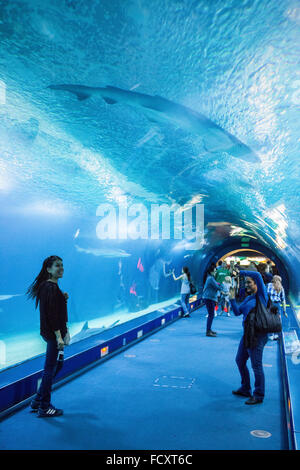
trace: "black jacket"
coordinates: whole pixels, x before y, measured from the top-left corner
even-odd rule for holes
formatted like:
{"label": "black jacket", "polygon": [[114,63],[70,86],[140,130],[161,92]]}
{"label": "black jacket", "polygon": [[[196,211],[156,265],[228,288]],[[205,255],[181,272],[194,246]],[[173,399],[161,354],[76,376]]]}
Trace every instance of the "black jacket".
{"label": "black jacket", "polygon": [[57,284],[51,281],[46,281],[41,284],[38,294],[40,311],[40,334],[47,339],[56,339],[54,331],[60,330],[62,338],[67,334],[67,328],[66,324],[68,320],[67,311],[67,302],[62,292]]}

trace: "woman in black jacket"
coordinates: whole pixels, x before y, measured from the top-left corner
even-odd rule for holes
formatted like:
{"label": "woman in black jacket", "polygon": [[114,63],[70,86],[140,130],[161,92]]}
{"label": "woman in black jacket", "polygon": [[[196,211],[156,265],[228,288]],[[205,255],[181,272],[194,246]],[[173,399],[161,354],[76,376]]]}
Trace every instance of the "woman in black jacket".
{"label": "woman in black jacket", "polygon": [[51,417],[63,415],[63,410],[57,409],[50,403],[52,383],[53,379],[61,369],[63,364],[63,360],[58,360],[59,352],[63,359],[64,345],[69,344],[70,338],[67,326],[67,304],[68,294],[61,291],[58,285],[58,279],[63,277],[63,263],[61,258],[53,255],[44,260],[42,268],[39,274],[29,288],[27,292],[29,298],[36,299],[35,308],[39,303],[40,313],[40,334],[47,343],[46,358],[41,383],[36,396],[31,403],[31,407],[32,411],[38,411],[38,417]]}

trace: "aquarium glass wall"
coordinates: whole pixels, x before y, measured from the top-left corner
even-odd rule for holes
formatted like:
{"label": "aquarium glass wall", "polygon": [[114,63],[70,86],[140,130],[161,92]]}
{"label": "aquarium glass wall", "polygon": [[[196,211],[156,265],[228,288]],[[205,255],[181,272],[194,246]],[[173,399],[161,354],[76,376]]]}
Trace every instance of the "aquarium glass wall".
{"label": "aquarium glass wall", "polygon": [[298,1],[224,0],[209,1],[169,0],[14,0],[0,2],[0,312],[0,368],[4,369],[44,352],[45,344],[39,335],[39,312],[25,294],[49,255],[58,255],[63,259],[65,274],[59,282],[61,289],[69,294],[68,309],[71,336],[95,333],[178,301],[181,283],[173,280],[172,271],[178,276],[183,266],[188,266],[196,285],[201,290],[203,279],[200,265],[210,259],[219,247],[231,240],[240,248],[242,237],[254,240],[277,256],[288,270],[291,302],[298,308],[299,300],[300,241],[299,205],[299,91],[300,9]]}

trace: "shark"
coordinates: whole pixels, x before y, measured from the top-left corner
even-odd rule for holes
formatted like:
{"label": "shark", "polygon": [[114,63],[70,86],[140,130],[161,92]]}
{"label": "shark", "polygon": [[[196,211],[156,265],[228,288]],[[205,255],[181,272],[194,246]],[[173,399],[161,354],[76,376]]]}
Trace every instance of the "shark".
{"label": "shark", "polygon": [[0,295],[0,301],[8,300],[9,299],[15,297],[25,295],[23,294],[15,294],[9,295],[10,294],[6,295]]}
{"label": "shark", "polygon": [[140,109],[148,118],[152,122],[156,123],[167,122],[171,122],[178,127],[185,129],[202,137],[205,151],[212,153],[226,152],[235,157],[251,163],[259,163],[260,160],[258,156],[252,149],[230,133],[215,123],[204,115],[185,106],[174,102],[157,95],[150,95],[134,91],[122,89],[114,86],[98,87],[92,87],[83,85],[67,84],[60,84],[56,85],[50,85],[46,88],[68,92],[74,94],[80,102],[93,96],[100,97],[109,105],[120,103]]}
{"label": "shark", "polygon": [[88,321],[85,322],[80,332],[75,335],[71,338],[70,344],[73,344],[84,339],[88,338],[92,336],[103,332],[104,331],[113,327],[118,323],[119,323],[119,319],[108,326],[107,327],[103,326],[99,328],[89,328],[88,323]]}
{"label": "shark", "polygon": [[78,252],[82,252],[96,256],[99,256],[109,258],[120,258],[129,257],[132,255],[121,249],[98,248],[82,248],[77,245],[75,245],[75,247]]}

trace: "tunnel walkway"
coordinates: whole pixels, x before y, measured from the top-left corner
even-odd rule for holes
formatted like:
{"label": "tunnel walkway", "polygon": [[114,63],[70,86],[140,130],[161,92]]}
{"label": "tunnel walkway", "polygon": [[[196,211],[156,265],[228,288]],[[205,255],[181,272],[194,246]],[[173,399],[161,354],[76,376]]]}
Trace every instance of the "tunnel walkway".
{"label": "tunnel walkway", "polygon": [[[52,402],[56,407],[64,409],[64,415],[58,418],[40,419],[26,407],[4,419],[0,426],[0,449],[5,450],[130,450],[165,449],[188,450],[278,450],[287,448],[284,407],[280,374],[279,348],[276,341],[266,343],[263,361],[266,379],[266,396],[263,405],[249,406],[244,404],[245,398],[233,396],[231,392],[240,386],[240,378],[235,362],[235,356],[242,331],[241,317],[216,317],[212,328],[219,333],[217,338],[205,337],[206,312],[204,307],[192,313],[191,318],[182,318],[60,387],[53,392]],[[250,433],[256,430],[264,430],[271,435],[266,438],[258,438]],[[251,369],[252,385],[254,380]]]}

